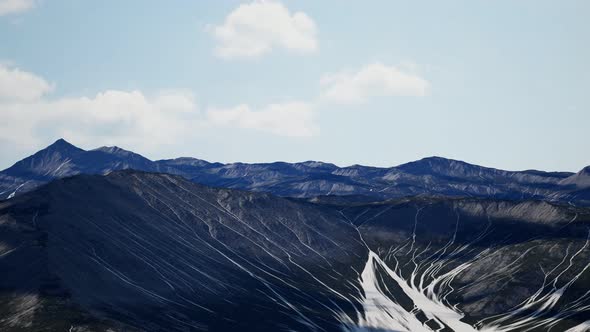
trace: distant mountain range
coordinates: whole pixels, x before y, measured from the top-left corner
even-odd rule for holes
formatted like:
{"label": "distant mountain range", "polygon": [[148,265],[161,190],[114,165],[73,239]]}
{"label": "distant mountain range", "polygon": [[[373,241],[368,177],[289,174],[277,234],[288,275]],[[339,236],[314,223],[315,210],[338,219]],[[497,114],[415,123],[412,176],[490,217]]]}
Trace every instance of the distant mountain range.
{"label": "distant mountain range", "polygon": [[243,163],[222,164],[191,158],[182,158],[152,161],[138,154],[115,147],[104,147],[86,151],[61,139],[46,148],[0,172],[0,199],[10,198],[33,189],[54,179],[80,174],[107,174],[115,170],[130,169],[179,175],[191,181],[211,186],[272,193],[279,196],[306,198],[321,196],[354,196],[358,199],[379,200],[413,196],[475,197],[517,200],[532,199],[583,205],[590,205],[590,165],[577,173],[563,172],[546,172],[534,170],[518,171],[506,171],[474,165],[460,161],[436,157],[431,157],[390,168],[384,168],[355,165],[347,167],[339,167],[333,164],[314,161],[295,163],[280,162],[247,164]]}

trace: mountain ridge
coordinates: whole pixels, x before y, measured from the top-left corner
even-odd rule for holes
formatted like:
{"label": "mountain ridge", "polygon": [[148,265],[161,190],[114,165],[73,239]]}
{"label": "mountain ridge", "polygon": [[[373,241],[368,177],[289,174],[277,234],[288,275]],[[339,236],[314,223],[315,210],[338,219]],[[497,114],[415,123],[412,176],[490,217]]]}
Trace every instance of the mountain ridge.
{"label": "mountain ridge", "polygon": [[473,196],[517,199],[527,198],[567,202],[575,204],[590,204],[585,192],[590,185],[584,169],[578,173],[560,172],[547,172],[535,170],[508,171],[471,164],[463,161],[434,156],[388,168],[358,165],[342,167],[320,161],[257,163],[232,163],[226,164],[188,157],[153,161],[140,155],[116,146],[102,147],[87,151],[76,147],[60,138],[48,147],[16,163],[0,173],[0,199],[11,197],[30,190],[53,179],[76,174],[103,174],[116,170],[129,168],[152,172],[159,172],[180,175],[194,182],[220,187],[269,192],[280,196],[293,197],[310,197],[326,195],[361,195],[382,199],[419,195]]}
{"label": "mountain ridge", "polygon": [[129,331],[228,331],[245,330],[268,331],[384,332],[403,331],[488,332],[566,330],[580,328],[590,319],[588,291],[590,209],[541,201],[506,201],[481,198],[402,198],[395,201],[336,205],[279,197],[272,194],[206,186],[190,181],[183,176],[126,169],[103,174],[79,174],[55,180],[33,191],[0,202],[0,289],[8,291],[0,293],[0,328],[8,331],[65,330],[78,332],[102,330]]}

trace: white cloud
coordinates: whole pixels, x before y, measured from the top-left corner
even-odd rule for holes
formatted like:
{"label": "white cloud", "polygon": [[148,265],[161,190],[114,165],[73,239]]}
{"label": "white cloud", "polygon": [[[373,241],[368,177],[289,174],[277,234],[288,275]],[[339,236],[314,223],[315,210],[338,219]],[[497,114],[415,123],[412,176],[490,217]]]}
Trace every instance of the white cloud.
{"label": "white cloud", "polygon": [[368,97],[391,96],[425,96],[428,92],[429,86],[429,82],[423,78],[410,72],[404,71],[394,66],[388,66],[381,63],[374,63],[366,66],[355,72],[347,71],[326,75],[322,77],[320,82],[323,88],[321,95],[323,99],[333,102],[346,104],[351,103],[358,103],[366,101]]}
{"label": "white cloud", "polygon": [[29,101],[38,99],[53,89],[53,86],[44,79],[31,73],[14,68],[8,66],[0,63],[0,100],[14,100]]}
{"label": "white cloud", "polygon": [[35,0],[0,0],[0,16],[5,15],[18,13],[26,11],[31,9],[35,7]]}
{"label": "white cloud", "polygon": [[[315,117],[318,104],[298,101],[271,104],[256,109],[244,104],[226,108],[209,108],[206,112],[200,113],[191,91],[182,90],[166,90],[150,95],[137,90],[133,91],[109,90],[90,96],[49,98],[46,94],[54,88],[46,79],[35,74],[22,70],[4,62],[0,64],[0,142],[3,146],[38,147],[57,137],[63,137],[83,146],[110,145],[121,145],[135,150],[156,153],[180,144],[195,141],[204,130],[210,133],[220,128],[238,128],[254,130],[280,136],[295,137],[309,137],[319,134],[319,129]],[[323,89],[320,100],[346,103],[363,101],[372,96],[403,95],[424,96],[427,92],[430,83],[407,70],[375,63],[354,72],[343,72],[325,76],[321,80]]]}
{"label": "white cloud", "polygon": [[153,94],[146,94],[140,91],[106,90],[90,96],[50,98],[44,95],[51,87],[43,78],[16,68],[12,69],[0,66],[0,118],[0,146],[39,147],[60,136],[82,146],[119,145],[139,151],[154,153],[161,153],[169,148],[197,140],[201,132],[222,127],[258,130],[276,135],[289,136],[311,136],[317,132],[313,117],[313,110],[309,104],[298,102],[272,104],[255,111],[245,104],[228,109],[210,109],[205,113],[200,112],[191,92],[184,90],[166,90]]}
{"label": "white cloud", "polygon": [[301,102],[288,102],[290,103],[272,104],[254,112],[248,105],[244,104],[239,105],[232,108],[222,109],[209,109],[207,112],[207,118],[212,124],[258,130],[284,136],[300,137],[313,136],[319,131],[314,121],[313,107],[309,104]]}
{"label": "white cloud", "polygon": [[[168,90],[153,94],[146,94],[140,91],[106,90],[91,96],[48,98],[47,94],[54,88],[46,79],[8,64],[0,64],[0,142],[5,145],[24,146],[38,146],[57,137],[63,137],[84,146],[105,145],[120,145],[143,151],[163,151],[163,146],[172,146],[191,141],[203,130],[219,128],[238,128],[255,130],[279,136],[296,137],[309,137],[317,134],[319,129],[315,119],[317,104],[298,101],[271,104],[258,108],[243,104],[227,108],[210,108],[204,113],[200,112],[191,92],[184,90]],[[405,95],[421,96],[426,94],[429,85],[427,81],[415,75],[396,68],[377,63],[366,66],[356,72],[342,72],[322,77],[323,92],[320,99],[346,103],[363,101],[372,96]]]}
{"label": "white cloud", "polygon": [[128,146],[151,151],[162,145],[173,144],[184,138],[191,130],[191,125],[198,121],[199,112],[192,96],[178,92],[166,92],[150,97],[139,91],[126,91],[108,90],[91,97],[62,98],[47,100],[0,102],[0,113],[3,120],[0,124],[0,141],[13,142],[20,145],[38,146],[40,142],[46,142],[57,137],[63,137],[79,144],[92,146],[98,143],[103,144]]}
{"label": "white cloud", "polygon": [[248,4],[241,4],[227,16],[223,24],[217,26],[209,27],[209,30],[216,39],[218,43],[215,54],[225,58],[242,57],[252,57],[259,56],[270,51],[274,48],[282,48],[301,53],[309,53],[315,51],[318,46],[316,35],[316,26],[314,22],[307,14],[300,12],[290,13],[289,9],[279,2],[259,0]]}

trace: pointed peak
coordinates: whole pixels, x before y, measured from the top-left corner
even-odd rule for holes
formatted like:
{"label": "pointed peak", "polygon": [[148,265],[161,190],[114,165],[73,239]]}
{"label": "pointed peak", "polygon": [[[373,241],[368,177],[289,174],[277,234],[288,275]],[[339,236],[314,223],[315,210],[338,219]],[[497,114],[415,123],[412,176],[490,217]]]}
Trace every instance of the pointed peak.
{"label": "pointed peak", "polygon": [[24,177],[44,180],[49,179],[66,174],[69,170],[68,165],[71,159],[84,153],[86,151],[71,144],[62,138],[60,138],[50,145],[28,157],[17,162],[9,168],[3,171],[10,175],[20,177]]}
{"label": "pointed peak", "polygon": [[45,150],[49,150],[68,151],[74,151],[83,150],[79,148],[68,142],[64,139],[63,138],[59,138],[59,139],[41,151]]}
{"label": "pointed peak", "polygon": [[68,142],[64,139],[63,138],[59,138],[53,143],[49,146],[73,146],[72,144]]}

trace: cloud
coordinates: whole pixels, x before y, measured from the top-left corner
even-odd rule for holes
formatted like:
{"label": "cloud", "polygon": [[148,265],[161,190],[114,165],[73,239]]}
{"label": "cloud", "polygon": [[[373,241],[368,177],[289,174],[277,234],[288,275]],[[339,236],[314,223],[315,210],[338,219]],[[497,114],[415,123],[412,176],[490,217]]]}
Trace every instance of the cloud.
{"label": "cloud", "polygon": [[37,100],[0,102],[0,116],[4,119],[0,123],[0,141],[10,142],[20,145],[37,146],[41,143],[59,137],[63,137],[83,145],[110,144],[129,146],[152,151],[159,146],[173,144],[186,137],[191,132],[193,123],[198,123],[199,112],[192,96],[183,92],[165,92],[147,96],[139,91],[106,90],[91,97],[72,97],[49,100],[41,98]]}
{"label": "cloud", "polygon": [[360,103],[366,101],[369,97],[390,96],[423,96],[427,95],[429,87],[429,82],[415,74],[400,69],[394,66],[388,66],[381,63],[372,63],[354,72],[348,71],[342,71],[338,73],[325,75],[320,80],[323,90],[321,94],[322,99],[341,104]]}
{"label": "cloud", "polygon": [[0,0],[0,16],[11,14],[15,14],[29,10],[35,7],[35,0]]}
{"label": "cloud", "polygon": [[279,2],[260,0],[247,4],[243,4],[239,6],[229,14],[221,25],[209,27],[208,29],[217,41],[216,54],[221,57],[227,58],[244,57],[255,57],[269,52],[274,48],[281,48],[300,53],[310,53],[316,51],[318,47],[316,36],[316,24],[307,14],[300,12],[290,13],[289,9]]}
{"label": "cloud", "polygon": [[0,100],[14,100],[29,101],[38,99],[45,94],[53,90],[53,85],[49,83],[44,79],[29,72],[19,70],[18,68],[11,68],[10,66],[0,63]]}
{"label": "cloud", "polygon": [[197,140],[204,131],[220,128],[240,128],[256,130],[276,135],[298,137],[312,136],[317,132],[312,105],[300,102],[292,102],[272,104],[253,111],[247,104],[225,109],[210,109],[204,113],[200,111],[192,92],[185,90],[163,90],[153,94],[147,94],[141,91],[105,90],[89,96],[49,98],[45,93],[53,88],[45,79],[17,68],[0,67],[0,118],[0,145],[28,149],[32,147],[40,147],[58,137],[63,137],[83,146],[110,145],[120,145],[139,151],[158,153],[185,143]]}
{"label": "cloud", "polygon": [[207,112],[207,119],[213,124],[221,126],[227,126],[250,129],[254,129],[282,136],[301,137],[306,137],[314,135],[319,131],[314,121],[313,107],[310,104],[301,102],[287,102],[289,103],[271,104],[259,110],[253,111],[247,104],[242,104],[231,108],[223,109],[209,109]]}
{"label": "cloud", "polygon": [[[256,108],[246,104],[225,108],[209,108],[201,113],[192,93],[186,90],[165,90],[149,94],[139,91],[105,90],[91,96],[67,97],[51,97],[47,94],[54,89],[54,85],[42,77],[7,64],[0,64],[0,146],[38,147],[60,136],[84,146],[107,145],[120,145],[147,152],[161,152],[169,147],[196,140],[201,133],[224,128],[230,129],[237,128],[252,130],[279,136],[294,137],[312,137],[320,132],[315,118],[317,109],[321,107],[317,100],[313,102],[294,101],[270,104]],[[411,96],[424,96],[427,92],[430,83],[409,71],[377,63],[366,66],[355,72],[345,71],[325,76],[321,79],[322,89],[319,100],[342,103],[361,102],[372,96],[404,95]]]}

